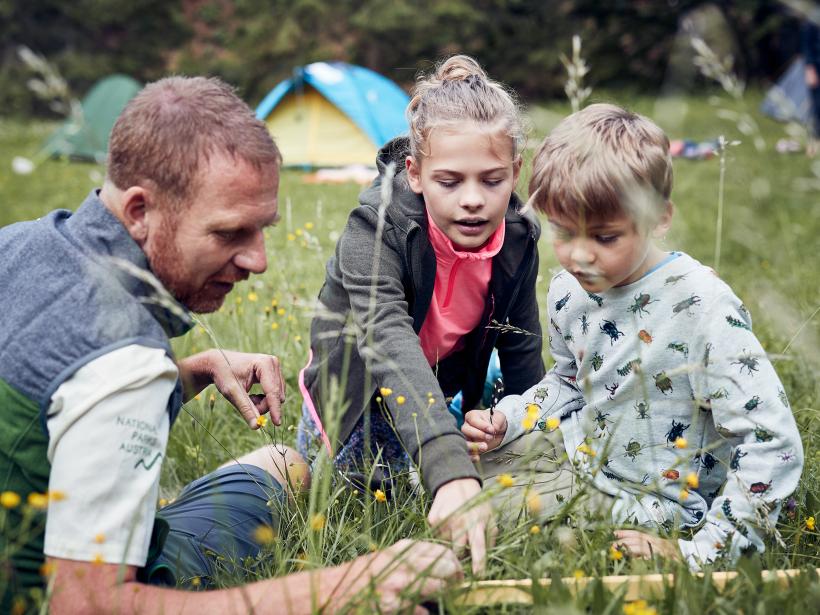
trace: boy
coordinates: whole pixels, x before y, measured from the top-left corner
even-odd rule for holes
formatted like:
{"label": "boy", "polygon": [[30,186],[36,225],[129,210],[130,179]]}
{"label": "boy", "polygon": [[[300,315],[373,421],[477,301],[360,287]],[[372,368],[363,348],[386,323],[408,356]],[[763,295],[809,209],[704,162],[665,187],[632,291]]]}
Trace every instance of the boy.
{"label": "boy", "polygon": [[[581,481],[589,485],[580,491],[587,510],[610,510],[613,522],[665,527],[698,527],[691,540],[669,541],[638,531],[617,531],[618,543],[635,556],[684,557],[693,569],[723,556],[733,560],[746,547],[764,548],[762,534],[775,526],[781,501],[795,489],[802,469],[802,445],[783,387],[753,332],[747,309],[715,272],[681,252],[666,253],[654,243],[670,228],[672,172],[668,137],[648,119],[612,105],[595,104],[564,119],[543,142],[534,159],[529,201],[550,220],[555,252],[563,270],[552,279],[548,297],[550,348],[556,364],[543,381],[522,395],[505,397],[493,411],[468,412],[463,432],[478,454],[501,447],[481,457],[485,477],[518,467],[538,480],[512,479],[540,498],[535,507],[553,515]],[[521,454],[537,445],[536,467],[521,464]]]}

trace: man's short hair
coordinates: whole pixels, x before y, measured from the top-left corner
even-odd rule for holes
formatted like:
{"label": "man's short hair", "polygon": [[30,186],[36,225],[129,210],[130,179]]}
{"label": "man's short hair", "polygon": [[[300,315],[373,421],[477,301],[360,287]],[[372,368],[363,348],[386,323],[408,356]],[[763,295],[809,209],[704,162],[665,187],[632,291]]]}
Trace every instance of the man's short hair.
{"label": "man's short hair", "polygon": [[198,187],[196,181],[199,171],[213,154],[223,154],[247,162],[260,172],[272,166],[276,168],[281,164],[281,155],[263,122],[256,119],[252,111],[235,93],[232,87],[216,78],[174,76],[150,83],[128,103],[112,129],[108,153],[108,179],[120,190],[148,183],[175,206],[181,206],[193,198]]}
{"label": "man's short hair", "polygon": [[653,225],[670,200],[673,176],[668,137],[657,125],[647,118],[611,104],[594,104],[565,118],[538,147],[533,163],[533,171],[529,186],[530,205],[548,215],[572,218],[606,219],[624,212],[640,224]]}

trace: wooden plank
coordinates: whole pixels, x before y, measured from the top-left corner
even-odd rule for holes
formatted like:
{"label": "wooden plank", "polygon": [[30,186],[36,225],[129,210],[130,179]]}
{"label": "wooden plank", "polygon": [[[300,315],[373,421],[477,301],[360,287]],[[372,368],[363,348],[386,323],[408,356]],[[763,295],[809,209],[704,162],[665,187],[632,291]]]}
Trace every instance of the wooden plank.
{"label": "wooden plank", "polygon": [[[455,591],[462,594],[454,600],[457,606],[483,606],[497,604],[532,604],[532,579],[520,580],[495,580],[481,581],[471,584],[465,583]],[[625,599],[629,601],[663,596],[664,588],[674,583],[674,574],[650,574],[646,575],[616,575],[601,577],[605,589],[612,591],[621,590],[626,587]],[[786,587],[790,578],[798,575],[803,571],[796,569],[770,570],[761,572],[764,582],[777,582],[779,586]],[[592,577],[570,578],[562,578],[563,585],[573,594],[580,592],[596,579]],[[721,591],[728,582],[737,577],[737,571],[711,573],[711,582]],[[544,590],[551,585],[551,579],[542,579],[537,582]],[[693,575],[702,578],[704,573]],[[816,571],[820,576],[820,567]]]}

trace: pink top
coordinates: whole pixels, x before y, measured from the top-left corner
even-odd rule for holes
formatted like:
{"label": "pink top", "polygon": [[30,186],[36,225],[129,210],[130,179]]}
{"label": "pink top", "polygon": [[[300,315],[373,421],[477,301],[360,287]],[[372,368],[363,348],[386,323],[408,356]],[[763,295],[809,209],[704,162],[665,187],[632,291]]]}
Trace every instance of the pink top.
{"label": "pink top", "polygon": [[436,225],[428,213],[428,234],[435,253],[437,265],[433,296],[419,336],[423,352],[428,362],[432,366],[464,346],[464,336],[479,324],[485,306],[492,270],[492,259],[501,249],[505,236],[505,225],[504,220],[480,250],[473,252],[456,250],[451,240]]}

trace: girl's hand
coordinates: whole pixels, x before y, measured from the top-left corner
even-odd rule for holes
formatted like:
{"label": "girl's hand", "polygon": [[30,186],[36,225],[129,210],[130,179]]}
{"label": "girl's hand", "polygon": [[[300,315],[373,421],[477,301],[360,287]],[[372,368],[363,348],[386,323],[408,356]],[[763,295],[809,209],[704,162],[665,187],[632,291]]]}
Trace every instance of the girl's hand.
{"label": "girl's hand", "polygon": [[507,429],[507,422],[506,417],[502,412],[494,411],[491,419],[489,410],[471,410],[466,413],[464,423],[461,429],[463,434],[467,440],[472,461],[478,461],[481,454],[497,448],[503,440]]}
{"label": "girl's hand", "polygon": [[682,556],[676,540],[662,538],[643,532],[635,530],[616,530],[615,535],[617,540],[612,543],[612,547],[625,551],[627,555],[645,559],[650,559],[657,557],[669,560],[680,560]]}

